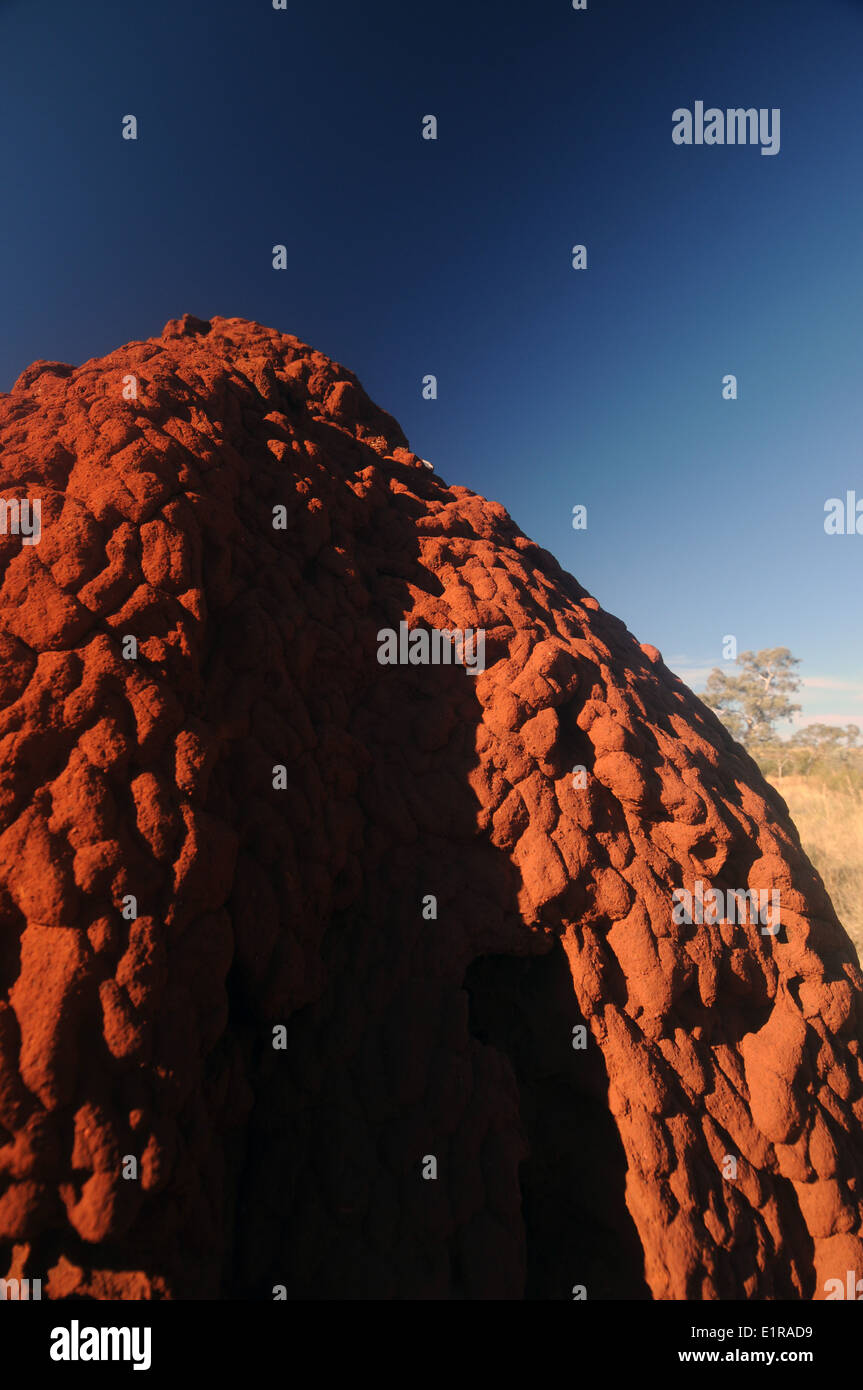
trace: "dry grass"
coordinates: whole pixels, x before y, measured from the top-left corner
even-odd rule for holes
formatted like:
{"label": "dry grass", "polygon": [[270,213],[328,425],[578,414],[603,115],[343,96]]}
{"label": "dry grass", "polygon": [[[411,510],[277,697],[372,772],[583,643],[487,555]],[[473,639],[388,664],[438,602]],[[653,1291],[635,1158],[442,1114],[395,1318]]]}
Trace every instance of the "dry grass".
{"label": "dry grass", "polygon": [[860,791],[829,788],[810,778],[799,776],[781,778],[773,774],[770,779],[785,799],[807,855],[823,879],[838,916],[863,959],[863,795]]}

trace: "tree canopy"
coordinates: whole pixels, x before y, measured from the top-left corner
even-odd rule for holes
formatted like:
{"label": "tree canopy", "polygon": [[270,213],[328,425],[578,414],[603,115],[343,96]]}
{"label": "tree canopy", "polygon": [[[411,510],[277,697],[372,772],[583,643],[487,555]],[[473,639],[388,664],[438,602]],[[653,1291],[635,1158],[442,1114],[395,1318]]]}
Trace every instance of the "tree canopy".
{"label": "tree canopy", "polygon": [[734,737],[747,746],[768,741],[775,737],[777,724],[792,717],[801,707],[790,699],[800,686],[800,679],[794,668],[800,664],[787,647],[777,647],[756,652],[746,651],[739,654],[736,662],[740,674],[729,674],[716,667],[710,672],[702,699],[718,714]]}
{"label": "tree canopy", "polygon": [[812,748],[818,751],[830,752],[857,747],[861,737],[861,730],[856,724],[837,726],[813,723],[795,732],[790,741],[792,745]]}

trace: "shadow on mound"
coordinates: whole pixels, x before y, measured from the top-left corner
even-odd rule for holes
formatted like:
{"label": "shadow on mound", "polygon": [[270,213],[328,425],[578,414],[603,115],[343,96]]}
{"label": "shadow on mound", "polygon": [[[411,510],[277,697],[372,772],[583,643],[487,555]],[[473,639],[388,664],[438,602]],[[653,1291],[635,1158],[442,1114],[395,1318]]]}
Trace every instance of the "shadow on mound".
{"label": "shadow on mound", "polygon": [[490,954],[471,963],[464,984],[470,998],[470,1031],[475,1040],[500,1050],[510,1062],[519,1088],[520,1112],[530,1150],[520,1170],[527,1263],[525,1299],[569,1300],[575,1284],[584,1285],[588,1299],[648,1300],[651,1296],[643,1277],[643,1251],[625,1203],[626,1161],[621,1141],[608,1105],[608,1079],[602,1055],[589,1033],[585,1050],[573,1049],[573,1027],[583,1022],[573,995],[571,976],[563,948],[558,940],[549,955],[527,958]]}

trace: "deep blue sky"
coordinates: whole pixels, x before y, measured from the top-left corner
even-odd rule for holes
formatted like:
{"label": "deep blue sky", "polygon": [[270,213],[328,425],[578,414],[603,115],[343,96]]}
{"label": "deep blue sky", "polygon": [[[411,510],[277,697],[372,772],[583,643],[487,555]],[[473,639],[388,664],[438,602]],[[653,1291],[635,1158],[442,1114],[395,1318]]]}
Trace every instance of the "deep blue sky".
{"label": "deep blue sky", "polygon": [[[863,119],[863,5],[847,0],[593,1],[580,13],[566,0],[312,3],[274,12],[271,0],[153,0],[136,7],[105,0],[0,0],[0,127],[4,131],[0,390],[36,357],[79,362],[158,331],[179,313],[242,315],[296,334],[352,369],[443,476],[504,502],[518,523],[697,688],[730,632],[742,648],[787,645],[803,660],[806,716],[863,722],[863,537],[826,537],[823,502],[853,487],[863,498]],[[765,158],[756,147],[676,147],[670,138],[674,108],[709,105],[781,108],[781,153]],[[588,271],[571,270],[570,246],[588,245]],[[439,141],[420,139],[421,117],[438,115]],[[573,504],[588,505],[588,532],[571,530]],[[288,245],[289,271],[271,269],[273,244]],[[439,400],[421,400],[421,377],[438,375]],[[740,399],[721,400],[722,376],[738,375]],[[137,143],[120,138],[127,112],[139,120]]]}

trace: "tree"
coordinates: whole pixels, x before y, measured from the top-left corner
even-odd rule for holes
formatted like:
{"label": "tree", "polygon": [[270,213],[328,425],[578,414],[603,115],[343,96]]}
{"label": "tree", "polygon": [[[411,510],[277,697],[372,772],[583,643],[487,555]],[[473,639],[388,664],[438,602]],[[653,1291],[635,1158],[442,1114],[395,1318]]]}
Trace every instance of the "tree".
{"label": "tree", "polygon": [[823,780],[834,774],[847,772],[856,769],[859,777],[861,748],[860,743],[861,732],[858,725],[834,726],[815,723],[795,732],[788,744],[789,751],[796,756],[794,762],[796,770],[806,775],[817,771]]}
{"label": "tree", "polygon": [[858,746],[862,731],[857,725],[835,726],[814,723],[796,731],[791,740],[792,744],[814,749],[815,751],[831,753]]}
{"label": "tree", "polygon": [[788,698],[800,687],[800,679],[793,670],[800,663],[786,647],[745,652],[738,656],[736,664],[740,669],[740,674],[730,675],[717,668],[710,671],[702,700],[718,714],[732,735],[747,746],[770,741],[776,737],[775,724],[790,718],[801,708]]}

